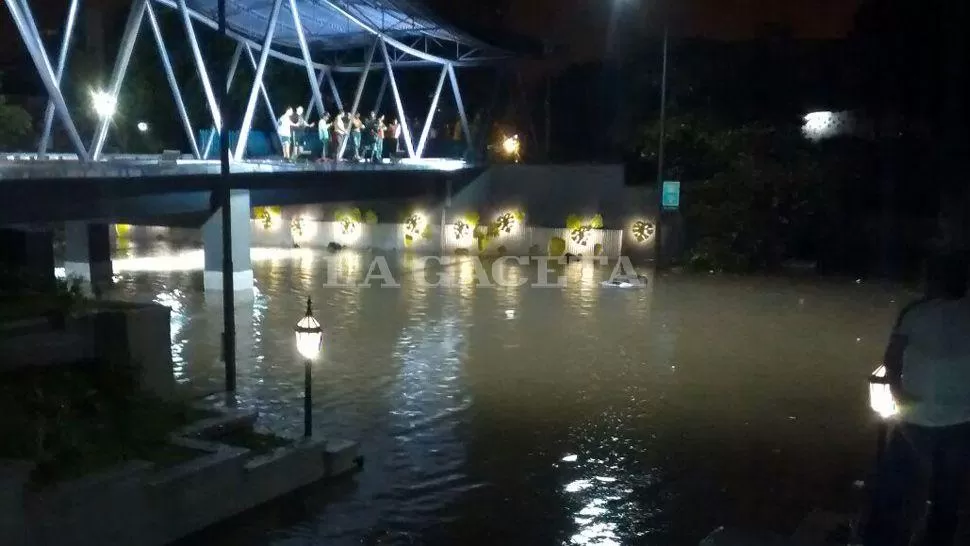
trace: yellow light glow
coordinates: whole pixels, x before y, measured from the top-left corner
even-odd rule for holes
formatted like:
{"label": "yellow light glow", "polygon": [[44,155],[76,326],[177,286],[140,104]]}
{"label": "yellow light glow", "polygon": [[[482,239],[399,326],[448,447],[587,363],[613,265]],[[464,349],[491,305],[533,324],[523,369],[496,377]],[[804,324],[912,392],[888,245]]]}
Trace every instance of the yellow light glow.
{"label": "yellow light glow", "polygon": [[513,135],[513,136],[505,138],[502,143],[502,147],[503,151],[506,155],[513,156],[517,155],[520,151],[521,145],[518,135]]}
{"label": "yellow light glow", "polygon": [[883,364],[875,370],[870,378],[869,390],[870,408],[883,419],[888,419],[898,414],[898,407],[886,378],[887,370]]}

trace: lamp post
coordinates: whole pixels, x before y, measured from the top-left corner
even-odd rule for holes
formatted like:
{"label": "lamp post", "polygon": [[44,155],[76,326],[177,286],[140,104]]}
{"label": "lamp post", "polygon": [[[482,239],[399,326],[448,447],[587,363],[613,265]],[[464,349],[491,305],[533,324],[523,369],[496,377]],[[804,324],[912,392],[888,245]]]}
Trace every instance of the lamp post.
{"label": "lamp post", "polygon": [[312,316],[312,302],[308,296],[305,316],[299,321],[294,329],[297,350],[304,359],[305,373],[304,414],[304,437],[309,439],[312,435],[312,364],[318,357],[322,347],[322,340],[323,332],[319,322]]}
{"label": "lamp post", "polygon": [[665,160],[667,88],[668,80],[668,67],[669,27],[665,18],[663,28],[662,56],[661,91],[659,119],[659,132],[657,156],[657,171],[658,217],[656,228],[656,234],[657,238],[655,243],[656,265],[658,269],[663,269],[663,242],[664,214],[663,191]]}

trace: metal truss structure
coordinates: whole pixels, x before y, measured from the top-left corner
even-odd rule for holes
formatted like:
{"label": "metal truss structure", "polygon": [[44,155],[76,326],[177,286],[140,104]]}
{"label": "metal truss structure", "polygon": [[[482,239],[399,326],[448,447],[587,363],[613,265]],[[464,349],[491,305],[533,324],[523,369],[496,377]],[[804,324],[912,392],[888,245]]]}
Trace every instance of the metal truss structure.
{"label": "metal truss structure", "polygon": [[[355,93],[346,113],[357,113],[370,72],[383,71],[378,105],[390,87],[408,157],[422,158],[444,84],[448,81],[456,103],[467,146],[473,148],[473,139],[458,82],[456,68],[479,65],[505,58],[505,53],[438,23],[412,0],[133,0],[106,93],[113,102],[120,93],[139,32],[148,21],[192,153],[198,160],[209,157],[214,139],[224,129],[217,97],[196,36],[197,25],[218,29],[217,16],[220,2],[225,2],[227,27],[226,35],[237,42],[226,81],[230,88],[243,57],[255,73],[232,160],[243,161],[257,103],[262,101],[275,127],[278,118],[263,78],[269,58],[305,67],[311,93],[306,116],[310,116],[315,108],[324,112],[324,96],[327,91],[339,108],[345,109],[332,73],[339,72],[359,73]],[[64,128],[80,161],[100,160],[112,119],[103,115],[88,146],[84,144],[62,94],[63,79],[82,0],[71,0],[55,67],[39,34],[28,0],[4,0],[49,97],[37,155],[44,157],[48,148],[55,115]],[[203,146],[197,141],[156,15],[159,8],[175,10],[181,19],[211,117],[213,130]],[[395,74],[396,68],[440,66],[440,71],[428,114],[415,143]],[[348,59],[364,57],[363,64],[347,63]]]}

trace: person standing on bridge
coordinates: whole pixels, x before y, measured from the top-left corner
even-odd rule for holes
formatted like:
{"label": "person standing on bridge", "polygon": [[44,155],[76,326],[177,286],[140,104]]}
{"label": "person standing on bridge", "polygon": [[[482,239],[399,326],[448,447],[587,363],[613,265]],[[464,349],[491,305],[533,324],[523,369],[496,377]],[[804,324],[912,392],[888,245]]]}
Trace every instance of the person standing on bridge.
{"label": "person standing on bridge", "polygon": [[385,132],[387,128],[384,122],[384,116],[380,115],[374,123],[374,140],[371,159],[374,163],[381,163],[383,158],[383,148],[385,136]]}
{"label": "person standing on bridge", "polygon": [[328,154],[330,145],[331,137],[330,131],[331,131],[332,124],[328,113],[324,112],[320,118],[318,124],[318,135],[321,142],[321,152],[320,161],[324,161],[328,158]]}
{"label": "person standing on bridge", "polygon": [[342,154],[345,148],[345,143],[348,135],[347,116],[341,108],[334,122],[334,128],[336,137],[335,146],[335,160],[340,161],[343,159]]}
{"label": "person standing on bridge", "polygon": [[292,108],[288,108],[282,116],[278,120],[277,130],[281,141],[284,160],[289,160],[291,156],[292,134],[292,119],[294,112]]}
{"label": "person standing on bridge", "polygon": [[292,139],[293,143],[292,159],[299,159],[307,150],[307,137],[309,128],[315,124],[309,124],[304,114],[304,108],[300,105],[296,110],[291,119],[292,123],[293,131]]}
{"label": "person standing on bridge", "polygon": [[351,122],[351,129],[352,147],[354,160],[358,162],[362,161],[361,150],[361,144],[363,123],[359,113],[355,113]]}
{"label": "person standing on bridge", "polygon": [[401,125],[395,117],[388,126],[387,132],[389,136],[389,143],[390,155],[392,162],[399,152],[399,140],[401,133]]}

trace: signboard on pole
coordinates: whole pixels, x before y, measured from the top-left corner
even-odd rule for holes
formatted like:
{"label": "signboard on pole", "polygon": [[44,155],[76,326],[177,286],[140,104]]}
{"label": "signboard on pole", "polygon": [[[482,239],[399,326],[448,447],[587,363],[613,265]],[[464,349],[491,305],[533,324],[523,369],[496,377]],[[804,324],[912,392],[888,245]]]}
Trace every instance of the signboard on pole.
{"label": "signboard on pole", "polygon": [[666,210],[675,210],[679,208],[680,200],[680,181],[664,181],[663,183],[661,200],[662,208]]}

